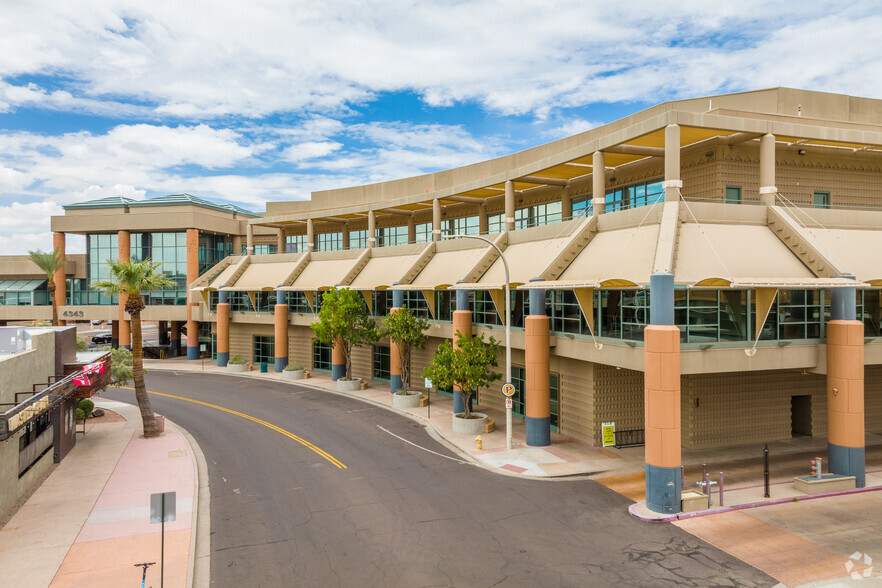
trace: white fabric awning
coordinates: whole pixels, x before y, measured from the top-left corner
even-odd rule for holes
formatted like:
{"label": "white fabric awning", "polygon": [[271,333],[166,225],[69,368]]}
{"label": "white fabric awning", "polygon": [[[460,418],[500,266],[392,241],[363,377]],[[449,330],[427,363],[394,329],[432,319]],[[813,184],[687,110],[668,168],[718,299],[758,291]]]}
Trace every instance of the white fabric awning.
{"label": "white fabric awning", "polygon": [[296,262],[278,263],[256,263],[252,261],[235,283],[227,286],[222,289],[232,291],[250,291],[273,290],[287,277],[297,264]]}

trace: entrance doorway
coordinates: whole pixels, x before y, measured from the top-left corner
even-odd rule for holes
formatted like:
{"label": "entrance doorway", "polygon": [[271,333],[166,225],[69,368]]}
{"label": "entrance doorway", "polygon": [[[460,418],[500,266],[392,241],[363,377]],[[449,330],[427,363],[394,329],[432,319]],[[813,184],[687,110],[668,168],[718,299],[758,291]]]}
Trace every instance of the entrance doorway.
{"label": "entrance doorway", "polygon": [[804,436],[812,436],[811,404],[811,395],[791,396],[791,431],[793,437]]}

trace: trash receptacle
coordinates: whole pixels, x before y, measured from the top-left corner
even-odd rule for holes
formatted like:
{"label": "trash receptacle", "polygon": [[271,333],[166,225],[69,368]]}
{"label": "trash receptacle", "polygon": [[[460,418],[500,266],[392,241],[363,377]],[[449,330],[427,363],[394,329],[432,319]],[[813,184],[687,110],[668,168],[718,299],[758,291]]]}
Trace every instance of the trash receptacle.
{"label": "trash receptacle", "polygon": [[262,362],[260,365],[260,372],[263,373],[267,373],[268,371],[268,365],[266,362]]}

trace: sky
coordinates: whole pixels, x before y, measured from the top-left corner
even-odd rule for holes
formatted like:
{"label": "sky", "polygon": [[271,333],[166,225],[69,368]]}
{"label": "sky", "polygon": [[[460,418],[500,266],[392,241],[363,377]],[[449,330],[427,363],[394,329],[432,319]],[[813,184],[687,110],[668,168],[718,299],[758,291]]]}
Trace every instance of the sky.
{"label": "sky", "polygon": [[[367,1],[361,0],[138,1],[124,0],[0,0],[0,255],[51,249],[50,216],[63,214],[65,204],[118,195],[139,199],[183,192],[263,212],[267,201],[307,199],[312,191],[383,181],[447,169],[504,155],[593,128],[667,100],[781,86],[882,98],[882,2],[778,2],[747,0],[726,3],[657,0],[601,3],[588,0]],[[84,252],[83,238],[68,237],[68,253]]]}

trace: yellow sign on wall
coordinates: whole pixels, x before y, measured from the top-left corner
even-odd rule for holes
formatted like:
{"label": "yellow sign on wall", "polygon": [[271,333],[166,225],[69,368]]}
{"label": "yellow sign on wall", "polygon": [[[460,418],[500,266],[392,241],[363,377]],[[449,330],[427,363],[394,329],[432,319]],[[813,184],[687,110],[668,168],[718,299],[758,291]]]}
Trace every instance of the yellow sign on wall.
{"label": "yellow sign on wall", "polygon": [[604,447],[611,446],[615,445],[615,422],[602,422],[602,442]]}

